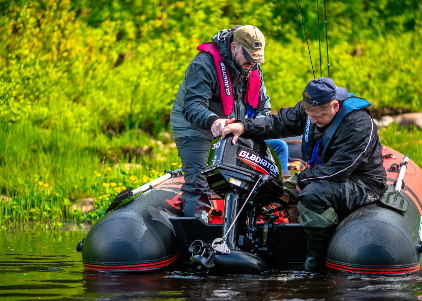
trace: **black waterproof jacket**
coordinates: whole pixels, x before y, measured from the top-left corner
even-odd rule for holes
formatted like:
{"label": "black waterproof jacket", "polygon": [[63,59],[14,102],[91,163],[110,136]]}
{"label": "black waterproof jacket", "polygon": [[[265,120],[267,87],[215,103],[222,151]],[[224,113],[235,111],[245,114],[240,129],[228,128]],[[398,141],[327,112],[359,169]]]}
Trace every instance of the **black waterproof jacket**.
{"label": "black waterproof jacket", "polygon": [[[386,190],[386,173],[383,167],[383,161],[381,153],[381,146],[377,132],[377,128],[372,118],[366,109],[354,110],[342,121],[333,138],[331,146],[327,154],[327,162],[316,166],[313,168],[308,168],[300,172],[298,182],[298,186],[302,189],[315,180],[325,180],[339,182],[345,182],[350,178],[356,182],[360,181],[364,184],[366,188],[381,196]],[[307,116],[300,102],[293,107],[281,109],[277,115],[271,115],[267,117],[254,120],[246,120],[242,121],[245,127],[245,134],[251,134],[260,136],[265,139],[296,136],[303,134]],[[321,138],[326,127],[320,128],[315,126],[313,134],[313,146]],[[322,148],[318,153],[321,162]]]}
{"label": "black waterproof jacket", "polygon": [[[201,136],[211,140],[214,138],[210,130],[212,124],[216,119],[229,117],[238,120],[243,120],[246,115],[246,108],[244,104],[243,98],[246,88],[246,80],[235,67],[231,59],[230,45],[235,27],[231,29],[225,29],[220,31],[213,37],[212,42],[218,46],[220,54],[228,67],[231,78],[233,93],[238,99],[234,101],[233,113],[229,116],[225,116],[222,108],[218,78],[213,59],[211,54],[204,52],[200,52],[191,62],[186,71],[185,76],[174,101],[170,117],[170,123],[174,138]],[[260,64],[256,64],[252,70],[258,69],[261,81],[258,104],[256,109],[254,118],[264,117],[271,113],[270,97],[267,95]]]}

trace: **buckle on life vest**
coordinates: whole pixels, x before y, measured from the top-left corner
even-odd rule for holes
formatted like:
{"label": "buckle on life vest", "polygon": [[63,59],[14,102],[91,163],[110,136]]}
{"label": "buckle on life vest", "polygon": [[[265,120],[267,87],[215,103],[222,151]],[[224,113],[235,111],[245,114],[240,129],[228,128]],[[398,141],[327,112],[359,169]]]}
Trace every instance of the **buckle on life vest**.
{"label": "buckle on life vest", "polygon": [[308,163],[310,166],[312,168],[320,164],[322,163],[318,160],[318,150],[320,143],[321,145],[322,139],[322,137],[316,144],[313,149],[312,156]]}

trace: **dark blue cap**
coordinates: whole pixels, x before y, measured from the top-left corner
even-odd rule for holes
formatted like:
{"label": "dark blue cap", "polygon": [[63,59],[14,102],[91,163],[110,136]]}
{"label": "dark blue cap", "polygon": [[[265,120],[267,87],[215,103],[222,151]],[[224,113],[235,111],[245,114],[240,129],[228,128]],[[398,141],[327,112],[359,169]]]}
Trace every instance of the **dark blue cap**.
{"label": "dark blue cap", "polygon": [[337,87],[332,79],[323,77],[318,78],[320,79],[315,79],[309,82],[305,89],[303,93],[302,93],[304,101],[315,106],[323,105],[329,103],[335,99],[342,101],[343,100],[347,99],[348,95],[347,89],[341,87]]}

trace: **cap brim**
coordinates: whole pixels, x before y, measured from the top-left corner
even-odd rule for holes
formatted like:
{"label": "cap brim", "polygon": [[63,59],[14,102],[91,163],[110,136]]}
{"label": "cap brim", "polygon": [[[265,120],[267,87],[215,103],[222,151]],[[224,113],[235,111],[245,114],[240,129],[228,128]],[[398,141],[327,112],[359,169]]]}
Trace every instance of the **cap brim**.
{"label": "cap brim", "polygon": [[307,103],[313,105],[313,102],[312,101],[307,99],[308,98],[303,97],[302,100]]}
{"label": "cap brim", "polygon": [[342,87],[337,87],[336,92],[336,99],[339,100],[344,100],[348,98],[348,90]]}
{"label": "cap brim", "polygon": [[245,59],[251,62],[258,63],[262,63],[264,62],[264,58],[262,58],[254,59],[251,55],[246,49],[243,45],[241,45],[242,47],[243,53],[245,57]]}

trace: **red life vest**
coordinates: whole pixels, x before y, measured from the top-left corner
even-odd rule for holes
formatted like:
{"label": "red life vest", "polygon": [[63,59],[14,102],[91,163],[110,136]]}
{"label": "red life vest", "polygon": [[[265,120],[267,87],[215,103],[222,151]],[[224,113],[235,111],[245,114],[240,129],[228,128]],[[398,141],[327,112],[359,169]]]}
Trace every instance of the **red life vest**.
{"label": "red life vest", "polygon": [[[197,49],[201,51],[209,53],[213,56],[214,64],[216,69],[219,82],[221,99],[222,99],[223,110],[225,115],[230,115],[233,109],[233,95],[230,77],[229,70],[227,66],[224,62],[220,54],[217,46],[213,43],[205,43],[198,46]],[[254,69],[256,70],[252,71],[248,80],[245,94],[244,99],[244,103],[256,108],[258,104],[259,97],[260,83],[260,78],[258,69]]]}

